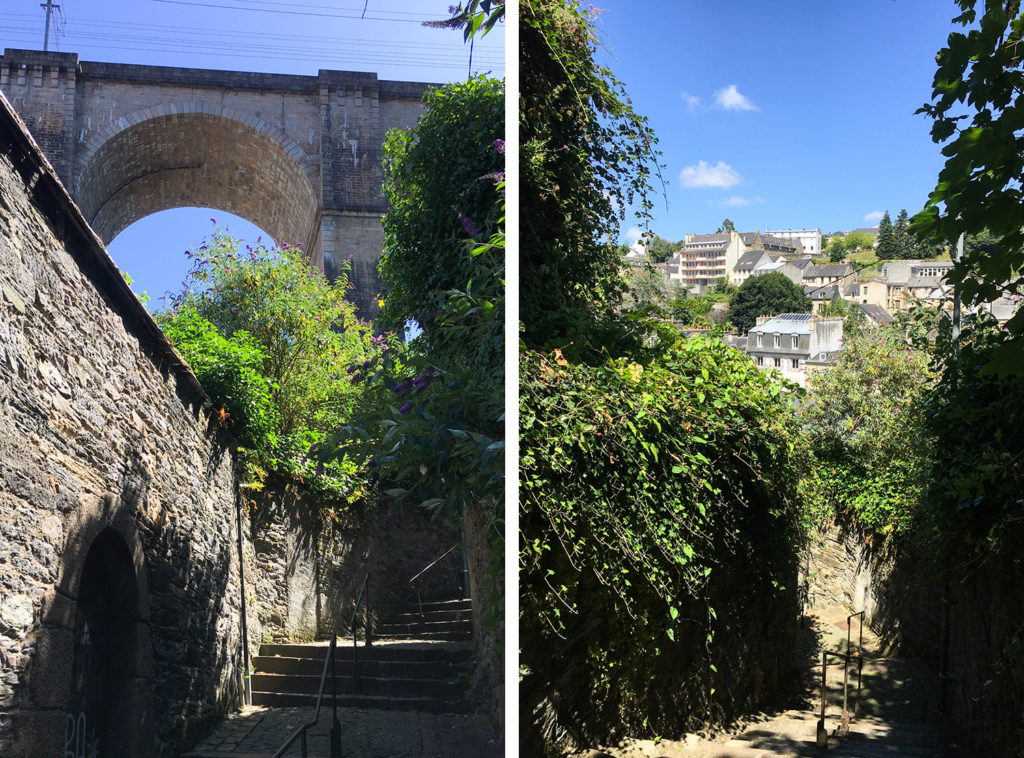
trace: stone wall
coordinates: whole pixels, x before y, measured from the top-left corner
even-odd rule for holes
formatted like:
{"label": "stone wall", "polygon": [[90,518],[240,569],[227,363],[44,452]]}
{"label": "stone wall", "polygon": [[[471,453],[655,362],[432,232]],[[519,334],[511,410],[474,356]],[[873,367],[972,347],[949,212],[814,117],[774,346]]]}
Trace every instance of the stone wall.
{"label": "stone wall", "polygon": [[118,755],[173,756],[240,697],[242,658],[235,477],[229,439],[204,412],[205,394],[136,299],[5,100],[0,98],[0,383],[0,753],[7,755],[85,755],[95,745],[117,745]]}
{"label": "stone wall", "polygon": [[[416,602],[418,593],[409,580],[460,540],[459,531],[444,519],[433,519],[415,505],[358,505],[337,508],[340,515],[336,524],[326,528],[308,514],[317,513],[317,506],[302,495],[297,499],[293,490],[272,486],[252,502],[252,542],[255,551],[254,604],[250,616],[258,622],[264,640],[307,639],[326,636],[333,632],[349,635],[354,602],[367,575],[373,620],[384,621],[395,609]],[[422,601],[453,599],[463,595],[461,550],[425,573],[417,583]]]}
{"label": "stone wall", "polygon": [[939,697],[945,720],[954,726],[959,741],[969,755],[1024,756],[1024,729],[1019,718],[1024,706],[1024,622],[1021,611],[1024,594],[1024,562],[1017,547],[1024,541],[1024,528],[1016,538],[1004,538],[1002,545],[1014,546],[994,555],[979,556],[966,563],[938,554],[934,543],[921,537],[881,540],[872,539],[852,523],[831,527],[812,543],[808,580],[811,608],[841,603],[852,611],[866,610],[866,621],[878,635],[887,653],[925,658],[942,674]]}

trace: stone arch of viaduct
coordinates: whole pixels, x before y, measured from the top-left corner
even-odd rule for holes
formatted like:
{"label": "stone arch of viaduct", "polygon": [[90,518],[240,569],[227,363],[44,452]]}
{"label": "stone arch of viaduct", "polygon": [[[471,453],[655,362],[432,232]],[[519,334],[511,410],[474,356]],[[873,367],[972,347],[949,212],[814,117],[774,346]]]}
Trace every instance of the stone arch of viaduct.
{"label": "stone arch of viaduct", "polygon": [[156,211],[185,206],[213,207],[247,218],[279,241],[304,245],[312,261],[332,274],[338,262],[351,257],[353,297],[365,317],[375,315],[376,267],[382,247],[381,217],[387,206],[382,190],[381,148],[387,129],[411,127],[421,112],[426,83],[377,80],[376,74],[321,70],[316,77],[84,62],[75,54],[6,49],[0,59],[0,89],[18,112],[98,236],[107,244],[128,225]]}

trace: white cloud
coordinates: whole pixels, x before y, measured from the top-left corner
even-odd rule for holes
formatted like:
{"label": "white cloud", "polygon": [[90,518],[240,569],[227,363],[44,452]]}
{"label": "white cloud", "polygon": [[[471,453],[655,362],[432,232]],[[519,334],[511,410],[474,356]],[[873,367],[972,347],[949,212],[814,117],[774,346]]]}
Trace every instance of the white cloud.
{"label": "white cloud", "polygon": [[691,112],[702,107],[701,99],[684,91],[679,94],[688,107]]}
{"label": "white cloud", "polygon": [[884,214],[882,211],[873,211],[866,214],[863,218],[863,220],[868,223],[874,223],[880,221]]}
{"label": "white cloud", "polygon": [[624,236],[630,243],[634,243],[638,241],[642,236],[642,232],[637,227],[633,226],[628,229],[624,234]]}
{"label": "white cloud", "polygon": [[721,205],[727,207],[738,207],[745,206],[750,204],[750,200],[737,195],[733,195],[721,201]]}
{"label": "white cloud", "polygon": [[697,165],[685,167],[680,174],[680,180],[683,186],[691,188],[704,187],[714,187],[726,189],[740,183],[742,179],[738,172],[720,160],[714,167],[700,160]]}
{"label": "white cloud", "polygon": [[758,107],[754,104],[745,96],[739,93],[735,84],[732,84],[727,87],[716,92],[715,107],[727,110],[747,111],[758,110]]}

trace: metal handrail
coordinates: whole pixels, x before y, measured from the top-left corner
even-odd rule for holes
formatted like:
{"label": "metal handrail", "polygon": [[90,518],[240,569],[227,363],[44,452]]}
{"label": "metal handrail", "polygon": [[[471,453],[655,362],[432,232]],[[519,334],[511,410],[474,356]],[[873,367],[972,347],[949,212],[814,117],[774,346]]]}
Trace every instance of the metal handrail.
{"label": "metal handrail", "polygon": [[[443,559],[450,555],[459,547],[459,543],[456,543],[421,570],[409,580],[409,584],[415,588],[417,596],[417,601],[421,617],[423,615],[422,602],[420,587],[416,582],[420,577],[435,566]],[[460,590],[465,594],[465,587],[460,586]]]}
{"label": "metal handrail", "polygon": [[856,656],[858,663],[858,672],[857,697],[854,707],[854,716],[856,716],[859,708],[861,685],[863,661],[863,624],[865,616],[865,610],[847,616],[848,635],[847,633],[847,645],[846,649],[847,653],[851,653],[851,620],[855,617],[859,617],[859,637],[857,649],[852,655]]}
{"label": "metal handrail", "polygon": [[364,579],[354,604],[350,627],[352,633],[353,651],[353,693],[359,693],[359,673],[357,645],[358,629],[356,622],[358,611],[365,592],[366,597],[364,621],[364,646],[372,646],[372,628],[370,615],[370,596],[367,573]]}
{"label": "metal handrail", "polygon": [[307,730],[318,723],[328,674],[330,672],[332,683],[332,706],[333,720],[331,734],[331,758],[340,758],[341,754],[340,739],[341,728],[337,715],[337,684],[335,668],[337,635],[332,634],[320,682],[314,714],[312,719],[298,728],[272,757],[281,758],[294,743],[301,738],[301,752],[302,758],[307,758],[308,754],[307,737]]}
{"label": "metal handrail", "polygon": [[451,553],[458,547],[458,542],[450,548],[410,579],[409,582],[411,584],[440,561]]}

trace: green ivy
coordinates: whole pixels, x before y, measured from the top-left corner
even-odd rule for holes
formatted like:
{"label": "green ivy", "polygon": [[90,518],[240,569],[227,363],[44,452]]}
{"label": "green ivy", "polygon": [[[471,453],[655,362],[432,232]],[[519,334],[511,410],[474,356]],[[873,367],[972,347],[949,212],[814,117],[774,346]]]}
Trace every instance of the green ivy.
{"label": "green ivy", "polygon": [[[748,357],[712,338],[694,337],[645,365],[621,358],[596,367],[569,363],[556,351],[552,354],[523,353],[520,368],[520,512],[521,662],[527,670],[524,698],[547,697],[565,728],[601,731],[612,713],[625,730],[639,730],[642,721],[661,733],[690,727],[764,695],[764,691],[724,695],[716,709],[715,645],[720,634],[734,650],[736,630],[746,625],[752,605],[785,616],[799,537],[799,461],[794,455],[797,434],[790,406],[796,388],[757,370]],[[724,670],[734,673],[748,664],[731,660]],[[718,623],[728,607],[728,626]],[[733,604],[752,603],[741,612]]]}

